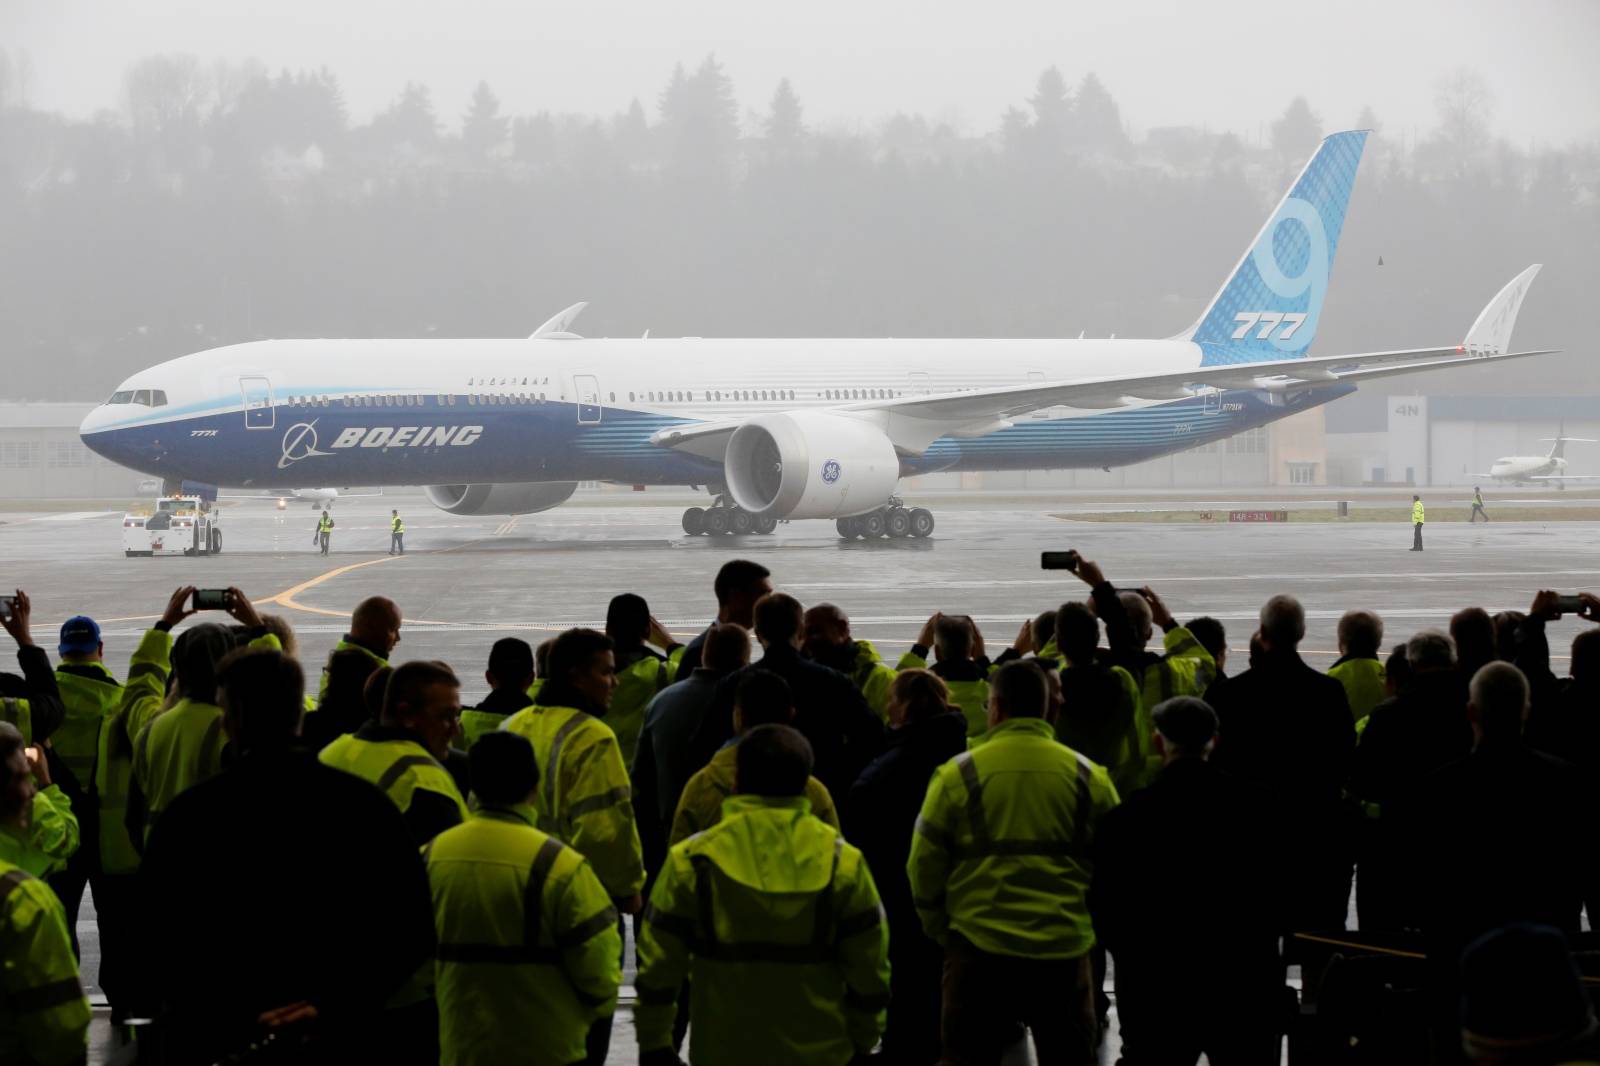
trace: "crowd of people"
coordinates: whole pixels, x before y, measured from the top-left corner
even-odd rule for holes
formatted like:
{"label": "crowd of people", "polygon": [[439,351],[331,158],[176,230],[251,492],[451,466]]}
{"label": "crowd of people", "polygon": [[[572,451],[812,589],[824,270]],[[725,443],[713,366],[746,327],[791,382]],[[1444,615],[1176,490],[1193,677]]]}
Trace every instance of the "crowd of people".
{"label": "crowd of people", "polygon": [[[935,614],[891,665],[834,604],[802,605],[755,562],[730,560],[715,577],[716,619],[681,645],[631,592],[610,601],[604,632],[572,628],[537,646],[506,637],[487,650],[485,699],[463,708],[463,676],[443,661],[395,659],[403,610],[382,596],[363,601],[311,687],[290,626],[230,589],[222,613],[194,620],[194,588],[177,589],[117,680],[93,618],[72,617],[60,628],[58,666],[33,641],[30,599],[20,590],[0,618],[17,643],[20,673],[0,677],[0,1061],[46,1066],[83,1060],[91,1012],[78,975],[76,927],[85,890],[92,892],[102,954],[99,976],[119,1044],[141,1061],[601,1065],[610,1049],[629,922],[636,942],[635,1020],[640,1063],[993,1064],[1026,1033],[1041,1064],[1096,1062],[1113,994],[1125,1064],[1274,1064],[1300,1007],[1285,966],[1302,965],[1304,997],[1335,979],[1328,954],[1421,967],[1409,1027],[1433,1062],[1552,1064],[1600,1055],[1596,1021],[1572,947],[1600,899],[1600,864],[1582,838],[1594,815],[1600,724],[1600,628],[1583,627],[1572,641],[1569,677],[1552,672],[1549,630],[1574,604],[1540,591],[1526,613],[1468,610],[1385,651],[1383,620],[1354,610],[1338,623],[1339,661],[1322,673],[1300,657],[1306,612],[1291,595],[1270,598],[1238,664],[1217,619],[1177,620],[1155,589],[1116,588],[1092,560],[1074,559],[1082,595],[1036,615],[994,656],[970,617]],[[1600,597],[1581,595],[1577,618],[1600,623]]]}

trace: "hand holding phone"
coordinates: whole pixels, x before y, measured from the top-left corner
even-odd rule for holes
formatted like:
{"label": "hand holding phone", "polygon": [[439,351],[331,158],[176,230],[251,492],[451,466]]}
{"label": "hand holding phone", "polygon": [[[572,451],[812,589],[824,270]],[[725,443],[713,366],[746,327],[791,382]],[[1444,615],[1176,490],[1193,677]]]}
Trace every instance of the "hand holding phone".
{"label": "hand holding phone", "polygon": [[1079,553],[1075,550],[1066,551],[1045,551],[1041,553],[1041,568],[1046,570],[1061,569],[1072,571],[1077,570],[1081,560]]}

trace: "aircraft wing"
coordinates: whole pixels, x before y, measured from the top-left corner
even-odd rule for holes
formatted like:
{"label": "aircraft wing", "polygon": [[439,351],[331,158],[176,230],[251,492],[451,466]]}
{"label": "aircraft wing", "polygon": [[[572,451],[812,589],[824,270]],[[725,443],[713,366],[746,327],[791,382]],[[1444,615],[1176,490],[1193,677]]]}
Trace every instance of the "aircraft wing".
{"label": "aircraft wing", "polygon": [[[1347,354],[1200,367],[1163,373],[1106,376],[839,404],[831,410],[880,425],[903,453],[918,454],[943,435],[972,436],[1007,427],[1013,418],[1046,408],[1113,409],[1153,401],[1181,399],[1216,389],[1244,389],[1289,393],[1340,382],[1474,365],[1551,353],[1555,350],[1506,352],[1518,308],[1540,267],[1536,263],[1513,279],[1485,306],[1461,343],[1443,347]],[[651,437],[653,443],[721,460],[728,438],[739,422],[721,421],[666,428]]]}

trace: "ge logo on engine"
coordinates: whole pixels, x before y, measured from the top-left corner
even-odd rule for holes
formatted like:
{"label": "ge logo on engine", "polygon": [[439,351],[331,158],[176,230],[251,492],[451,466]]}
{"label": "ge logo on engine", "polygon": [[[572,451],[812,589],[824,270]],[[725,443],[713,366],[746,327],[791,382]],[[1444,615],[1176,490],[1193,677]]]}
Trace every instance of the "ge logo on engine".
{"label": "ge logo on engine", "polygon": [[841,467],[838,461],[830,459],[824,462],[821,471],[821,477],[824,483],[831,485],[838,481],[841,475]]}

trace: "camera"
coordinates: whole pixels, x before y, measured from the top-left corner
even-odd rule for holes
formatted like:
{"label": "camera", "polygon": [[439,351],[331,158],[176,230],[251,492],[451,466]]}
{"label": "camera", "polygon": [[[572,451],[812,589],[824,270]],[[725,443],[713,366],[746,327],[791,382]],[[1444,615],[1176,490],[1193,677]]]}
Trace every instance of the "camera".
{"label": "camera", "polygon": [[214,610],[227,610],[232,604],[231,592],[227,589],[196,589],[192,598],[193,609],[197,611]]}
{"label": "camera", "polygon": [[1041,553],[1041,568],[1047,570],[1060,570],[1077,571],[1082,558],[1076,550],[1068,550],[1066,551],[1045,551]]}
{"label": "camera", "polygon": [[1577,595],[1561,595],[1558,601],[1557,610],[1562,614],[1581,614],[1585,608],[1582,598]]}
{"label": "camera", "polygon": [[0,620],[4,620],[9,621],[15,613],[15,609],[17,600],[14,595],[0,596]]}

